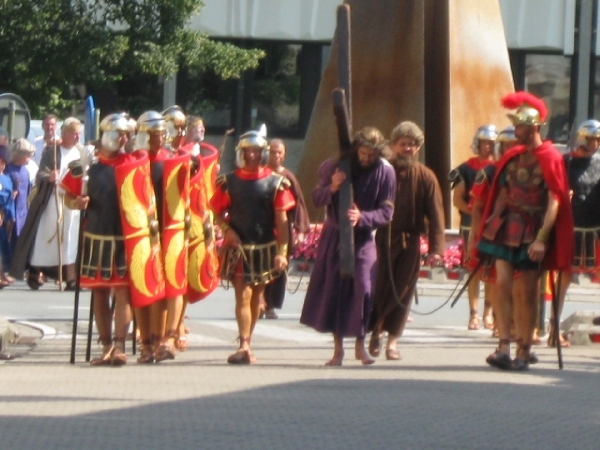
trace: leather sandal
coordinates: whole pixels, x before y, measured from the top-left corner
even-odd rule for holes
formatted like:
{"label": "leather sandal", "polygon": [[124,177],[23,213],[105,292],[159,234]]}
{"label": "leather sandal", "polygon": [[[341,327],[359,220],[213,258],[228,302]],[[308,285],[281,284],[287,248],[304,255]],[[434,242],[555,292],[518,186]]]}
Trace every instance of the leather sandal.
{"label": "leather sandal", "polygon": [[232,354],[226,359],[229,364],[239,364],[237,365],[246,364],[251,364],[257,361],[252,352],[250,346],[250,337],[240,337],[240,347],[236,352]]}
{"label": "leather sandal", "polygon": [[381,344],[380,340],[379,333],[378,333],[374,331],[371,335],[371,338],[370,338],[368,350],[370,355],[374,357],[378,357],[380,355],[381,351]]}
{"label": "leather sandal", "polygon": [[116,366],[121,366],[127,364],[127,356],[125,353],[125,340],[120,338],[114,338],[114,344],[113,348],[111,352],[111,358],[110,356],[111,365]]}
{"label": "leather sandal", "polygon": [[386,360],[400,360],[402,359],[400,354],[398,350],[396,349],[386,349],[385,353],[386,357]]}
{"label": "leather sandal", "polygon": [[90,361],[90,365],[95,366],[107,365],[111,365],[111,358],[113,349],[112,342],[111,338],[99,338],[99,342],[102,342],[103,348],[102,354],[100,357],[94,358]]}
{"label": "leather sandal", "polygon": [[489,329],[490,330],[494,329],[494,320],[492,315],[490,314],[483,317],[483,324],[485,329]]}
{"label": "leather sandal", "polygon": [[499,347],[491,354],[486,358],[486,363],[493,367],[503,370],[511,370],[513,367],[512,361],[509,354],[501,351],[500,348],[504,345],[510,345],[510,339],[499,339]]}
{"label": "leather sandal", "polygon": [[530,350],[531,345],[519,344],[517,351],[517,357],[513,361],[513,370],[520,371],[525,371],[529,369],[530,359],[531,357]]}
{"label": "leather sandal", "polygon": [[174,342],[178,335],[177,330],[169,330],[166,335],[165,339],[162,340],[155,353],[155,362],[161,362],[167,360],[171,360],[175,359],[175,350]]}
{"label": "leather sandal", "polygon": [[43,284],[43,275],[40,271],[39,275],[32,274],[32,273],[28,274],[26,281],[27,285],[33,290],[38,290]]}
{"label": "leather sandal", "polygon": [[153,347],[150,341],[146,341],[142,343],[140,355],[137,359],[137,364],[154,364],[154,354]]}

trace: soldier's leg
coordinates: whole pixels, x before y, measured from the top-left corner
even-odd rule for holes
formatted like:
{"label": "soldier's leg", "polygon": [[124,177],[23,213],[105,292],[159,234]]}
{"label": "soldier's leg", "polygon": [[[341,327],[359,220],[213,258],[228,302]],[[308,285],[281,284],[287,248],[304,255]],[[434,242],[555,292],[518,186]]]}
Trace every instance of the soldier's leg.
{"label": "soldier's leg", "polygon": [[493,297],[494,302],[492,306],[496,313],[496,324],[498,329],[499,339],[499,344],[495,352],[489,355],[486,360],[487,363],[495,367],[506,370],[512,368],[512,362],[510,356],[510,323],[512,314],[511,303],[513,283],[513,266],[505,260],[496,260],[495,264],[496,270],[496,274],[495,295]]}
{"label": "soldier's leg", "polygon": [[140,355],[137,360],[138,363],[145,364],[154,363],[154,347],[151,332],[151,311],[152,305],[141,308],[135,308],[134,312],[136,319],[136,323],[140,333],[141,347]]}
{"label": "soldier's leg", "polygon": [[115,304],[114,317],[115,328],[114,326],[114,349],[111,358],[111,362],[115,365],[121,365],[126,363],[127,359],[125,352],[125,341],[130,324],[132,319],[131,314],[131,310],[129,302],[129,287],[118,287],[114,289]]}
{"label": "soldier's leg", "polygon": [[102,288],[93,289],[93,298],[94,296],[93,306],[95,323],[99,333],[99,340],[102,344],[103,348],[101,357],[92,359],[90,364],[95,365],[110,364],[110,356],[112,349],[112,312],[110,306],[110,289]]}
{"label": "soldier's leg", "polygon": [[235,314],[238,327],[239,339],[239,347],[237,351],[228,357],[227,361],[231,364],[249,364],[255,361],[250,348],[250,341],[253,328],[253,324],[258,317],[258,303],[259,299],[254,300],[256,312],[253,311],[253,292],[251,286],[246,283],[243,276],[236,274],[231,281],[234,288],[236,300]]}
{"label": "soldier's leg", "polygon": [[522,270],[521,275],[515,281],[513,294],[514,294],[515,319],[517,335],[519,339],[519,346],[515,361],[515,368],[520,369],[527,369],[529,362],[529,358],[533,335],[537,318],[536,313],[536,306],[538,298],[540,270]]}
{"label": "soldier's leg", "polygon": [[473,278],[467,289],[468,295],[469,304],[470,312],[470,316],[468,326],[469,330],[479,330],[478,309],[480,290],[480,282],[481,278],[480,274],[476,274]]}

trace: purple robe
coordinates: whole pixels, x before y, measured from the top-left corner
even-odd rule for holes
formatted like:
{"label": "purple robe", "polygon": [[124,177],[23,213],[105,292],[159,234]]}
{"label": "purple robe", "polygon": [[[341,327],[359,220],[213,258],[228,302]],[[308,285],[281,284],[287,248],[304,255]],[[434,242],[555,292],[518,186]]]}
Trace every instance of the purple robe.
{"label": "purple robe", "polygon": [[355,277],[340,277],[340,256],[339,247],[340,237],[338,213],[339,193],[332,194],[330,188],[332,176],[338,166],[338,159],[332,159],[324,162],[318,170],[319,182],[312,194],[312,199],[316,207],[327,207],[327,214],[317,250],[316,260],[312,272],[301,316],[300,323],[307,325],[321,332],[330,332],[343,337],[364,337],[366,332],[372,305],[372,290],[375,274],[376,250],[374,239],[374,230],[390,222],[394,209],[396,182],[394,170],[387,162],[380,160],[370,168],[353,175],[353,185],[354,201],[360,211],[360,219],[354,228],[355,250]]}

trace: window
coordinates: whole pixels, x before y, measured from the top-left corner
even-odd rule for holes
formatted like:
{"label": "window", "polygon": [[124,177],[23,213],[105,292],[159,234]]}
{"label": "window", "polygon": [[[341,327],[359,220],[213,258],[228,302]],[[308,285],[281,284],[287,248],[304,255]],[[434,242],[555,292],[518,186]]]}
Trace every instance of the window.
{"label": "window", "polygon": [[527,54],[525,61],[525,90],[543,99],[548,107],[549,115],[541,132],[546,138],[558,143],[567,143],[570,134],[569,123],[570,102],[571,58],[563,55],[539,54]]}

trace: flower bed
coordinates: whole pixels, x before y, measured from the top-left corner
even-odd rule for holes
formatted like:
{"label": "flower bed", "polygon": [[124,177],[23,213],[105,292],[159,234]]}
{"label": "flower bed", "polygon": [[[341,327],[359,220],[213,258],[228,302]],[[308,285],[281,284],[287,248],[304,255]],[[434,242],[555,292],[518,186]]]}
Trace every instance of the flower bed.
{"label": "flower bed", "polygon": [[[314,262],[316,255],[316,251],[323,225],[322,223],[317,224],[311,224],[310,230],[307,234],[303,243],[296,246],[292,259],[309,263]],[[444,268],[448,271],[454,271],[460,267],[462,248],[463,244],[460,238],[457,242],[447,246],[446,250],[443,256]],[[421,265],[425,265],[426,260],[429,250],[428,240],[425,236],[421,236],[420,243]]]}

